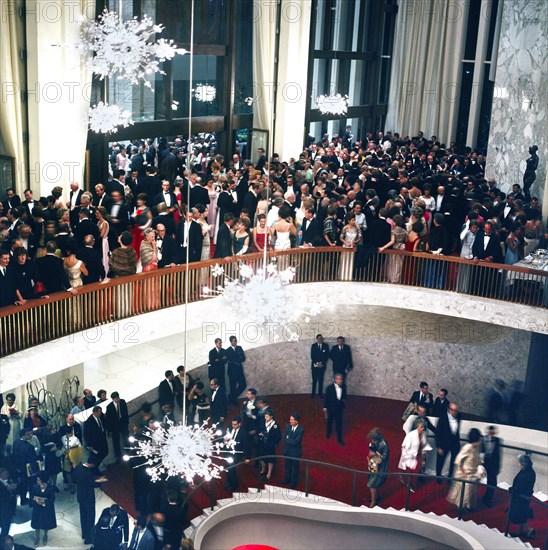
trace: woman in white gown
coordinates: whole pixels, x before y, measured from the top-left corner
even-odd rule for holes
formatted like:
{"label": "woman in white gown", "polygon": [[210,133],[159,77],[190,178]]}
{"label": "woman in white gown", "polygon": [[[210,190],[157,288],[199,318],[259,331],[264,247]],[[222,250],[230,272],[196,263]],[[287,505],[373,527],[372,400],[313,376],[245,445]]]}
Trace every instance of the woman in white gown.
{"label": "woman in white gown", "polygon": [[107,220],[106,221],[107,213],[105,207],[99,206],[96,211],[97,223],[99,229],[100,235],[102,242],[102,262],[105,269],[105,275],[107,275],[109,271],[109,245],[108,241],[109,229],[109,224]]}
{"label": "woman in white gown", "polygon": [[273,226],[273,232],[275,241],[274,246],[274,250],[286,250],[291,248],[291,236],[295,236],[297,232],[289,208],[282,207],[279,211],[279,219]]}
{"label": "woman in white gown", "polygon": [[5,398],[6,401],[0,410],[0,413],[8,417],[10,425],[10,431],[6,443],[6,449],[9,455],[13,448],[14,441],[18,440],[21,427],[20,418],[21,420],[21,412],[18,405],[15,402],[15,394],[11,393],[8,393]]}

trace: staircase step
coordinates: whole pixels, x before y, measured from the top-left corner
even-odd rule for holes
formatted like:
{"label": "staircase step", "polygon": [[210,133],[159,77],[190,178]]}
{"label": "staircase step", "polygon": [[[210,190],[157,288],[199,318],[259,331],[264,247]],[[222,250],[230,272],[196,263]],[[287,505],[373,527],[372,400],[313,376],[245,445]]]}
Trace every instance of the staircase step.
{"label": "staircase step", "polygon": [[197,528],[200,524],[207,516],[204,514],[201,515],[191,520],[191,524],[195,527],[193,528]]}
{"label": "staircase step", "polygon": [[213,507],[213,511],[211,508],[211,507],[204,508],[203,511],[206,516],[210,516],[211,515],[219,509],[219,506],[217,505]]}
{"label": "staircase step", "polygon": [[265,484],[264,489],[269,492],[272,493],[282,493],[283,489],[283,488],[276,486]]}
{"label": "staircase step", "polygon": [[221,507],[225,505],[234,501],[234,499],[232,498],[224,498],[226,499],[221,499],[217,500],[217,504],[220,508]]}
{"label": "staircase step", "polygon": [[184,534],[186,538],[193,539],[195,529],[191,526],[184,530]]}
{"label": "staircase step", "polygon": [[260,491],[259,490],[258,488],[250,487],[249,489],[248,487],[248,492],[252,494],[256,494]]}

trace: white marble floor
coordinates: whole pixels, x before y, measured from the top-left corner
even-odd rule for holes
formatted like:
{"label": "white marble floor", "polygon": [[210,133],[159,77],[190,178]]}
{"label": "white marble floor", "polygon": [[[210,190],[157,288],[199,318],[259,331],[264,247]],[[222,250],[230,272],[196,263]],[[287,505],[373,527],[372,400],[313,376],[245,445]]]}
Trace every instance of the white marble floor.
{"label": "white marble floor", "polygon": [[[82,550],[91,547],[82,542],[79,517],[79,506],[76,499],[76,495],[68,491],[62,491],[56,495],[55,507],[57,522],[57,527],[48,533],[48,545],[39,547],[53,550],[58,549]],[[27,506],[18,506],[16,515],[9,531],[16,543],[25,545],[32,548],[35,540],[35,533],[31,526],[31,509]],[[96,518],[98,518],[103,509],[113,504],[113,500],[100,490],[96,488]],[[61,482],[60,489],[63,486]]]}

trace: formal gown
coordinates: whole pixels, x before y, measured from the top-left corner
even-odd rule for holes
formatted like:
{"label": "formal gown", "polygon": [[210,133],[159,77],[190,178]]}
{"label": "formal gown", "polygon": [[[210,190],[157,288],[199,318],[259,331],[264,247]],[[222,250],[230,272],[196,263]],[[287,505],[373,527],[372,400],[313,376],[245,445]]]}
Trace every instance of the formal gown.
{"label": "formal gown", "polygon": [[[388,255],[386,267],[387,271],[387,278],[390,283],[399,283],[401,279],[404,256],[397,254]],[[407,232],[401,227],[396,226],[392,230],[392,236],[394,239],[393,249],[398,250],[406,250]]]}
{"label": "formal gown", "polygon": [[276,235],[274,247],[274,250],[286,250],[291,248],[291,239],[290,241],[291,234],[289,231],[285,232],[276,231]]}
{"label": "formal gown", "polygon": [[110,250],[108,240],[109,231],[110,227],[106,220],[97,224],[101,233],[102,228],[106,225],[106,230],[104,235],[102,238],[101,248],[102,252],[102,261],[104,269],[107,275],[109,271],[109,252]]}
{"label": "formal gown", "polygon": [[[209,242],[214,238],[216,228],[217,208],[217,201],[218,193],[215,189],[211,189],[207,186],[210,202],[207,206],[208,213],[207,220],[211,227],[209,229]],[[205,243],[205,236],[204,238],[204,245]],[[210,259],[209,257],[206,259]]]}
{"label": "formal gown", "polygon": [[74,288],[78,288],[83,286],[81,266],[83,261],[79,260],[71,267],[64,266],[67,273],[71,287]]}
{"label": "formal gown", "polygon": [[[479,480],[482,476],[482,472],[478,468],[481,462],[480,451],[480,447],[468,443],[461,448],[455,460],[456,467],[454,477],[458,479],[463,479],[473,481]],[[477,485],[467,483],[464,486],[464,491],[463,506],[471,510],[477,506],[477,497],[478,489]],[[460,506],[461,494],[463,490],[463,484],[455,480],[452,485],[448,495],[447,500],[456,506]]]}

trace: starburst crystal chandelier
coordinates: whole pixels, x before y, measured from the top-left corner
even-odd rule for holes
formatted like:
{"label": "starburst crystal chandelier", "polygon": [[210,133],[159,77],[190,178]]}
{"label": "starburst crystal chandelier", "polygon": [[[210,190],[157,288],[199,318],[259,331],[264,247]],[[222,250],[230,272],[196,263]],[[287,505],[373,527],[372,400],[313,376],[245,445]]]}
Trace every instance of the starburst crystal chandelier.
{"label": "starburst crystal chandelier", "polygon": [[[133,448],[134,456],[145,458],[142,465],[153,482],[161,481],[166,477],[183,477],[190,483],[196,475],[207,480],[221,477],[221,473],[225,470],[224,464],[233,462],[232,454],[236,452],[234,448],[236,442],[229,438],[223,438],[221,430],[217,430],[217,425],[209,426],[205,420],[202,425],[197,424],[193,425],[176,424],[169,422],[165,425],[159,425],[145,433],[145,439],[133,440],[137,445]],[[130,456],[126,455],[124,460],[129,460]]]}
{"label": "starburst crystal chandelier", "polygon": [[80,30],[80,36],[77,46],[88,55],[87,64],[92,71],[102,79],[107,76],[127,80],[133,84],[143,81],[145,86],[150,88],[151,84],[146,79],[146,75],[158,72],[165,74],[160,68],[160,63],[166,60],[172,59],[175,55],[187,53],[186,50],[177,48],[171,40],[162,39],[154,40],[154,34],[163,32],[164,26],[156,24],[146,15],[140,20],[135,17],[130,20],[124,21],[116,13],[105,9],[97,20],[83,19]]}
{"label": "starburst crystal chandelier", "polygon": [[204,102],[213,102],[216,96],[216,90],[215,86],[206,84],[199,83],[194,90],[194,96],[197,101]]}
{"label": "starburst crystal chandelier", "polygon": [[[261,267],[254,271],[252,267],[244,263],[239,266],[239,278],[233,279],[226,275],[222,266],[216,265],[212,267],[211,273],[213,278],[222,279],[214,289],[204,286],[203,293],[204,297],[222,296],[233,311],[237,311],[243,314],[247,311],[252,321],[264,324],[272,324],[287,326],[303,316],[305,322],[310,322],[310,317],[319,314],[323,306],[318,302],[314,303],[290,291],[289,287],[294,280],[297,271],[295,267],[288,267],[282,270],[278,269],[276,263],[272,262],[265,267]],[[297,341],[300,337],[295,331],[289,331],[289,341]]]}
{"label": "starburst crystal chandelier", "polygon": [[347,114],[348,100],[348,96],[338,93],[327,95],[323,94],[316,98],[316,104],[322,114],[343,115]]}
{"label": "starburst crystal chandelier", "polygon": [[89,108],[88,113],[89,118],[88,123],[91,130],[97,133],[116,133],[119,126],[127,127],[134,124],[133,120],[131,118],[131,113],[117,105],[110,105],[106,103],[100,102],[95,107]]}

